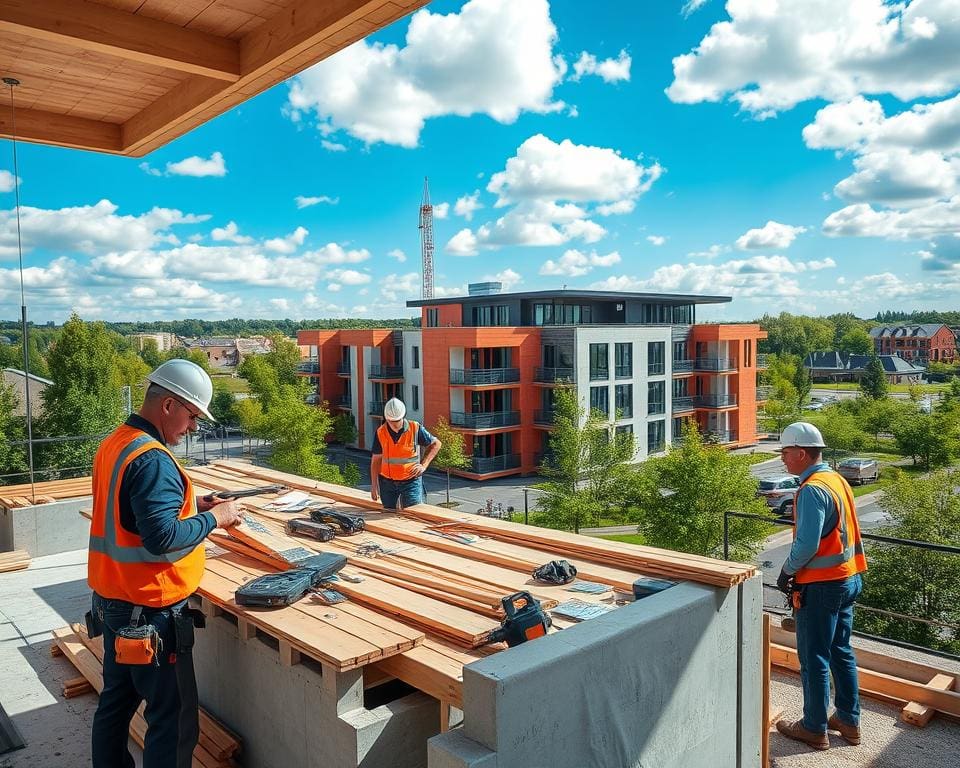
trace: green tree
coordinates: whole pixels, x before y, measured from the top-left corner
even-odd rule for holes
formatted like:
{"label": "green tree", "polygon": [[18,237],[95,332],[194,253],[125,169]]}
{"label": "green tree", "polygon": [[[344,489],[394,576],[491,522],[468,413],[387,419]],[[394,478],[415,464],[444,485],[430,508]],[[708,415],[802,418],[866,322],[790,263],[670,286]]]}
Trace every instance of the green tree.
{"label": "green tree", "polygon": [[468,467],[471,462],[465,451],[465,439],[463,433],[453,429],[448,423],[445,418],[440,416],[431,431],[442,443],[440,450],[432,462],[435,467],[446,472],[446,505],[450,507],[450,479],[451,471]]}
{"label": "green tree", "polygon": [[592,520],[598,521],[614,505],[622,506],[625,479],[631,471],[628,466],[633,454],[633,443],[630,435],[616,435],[611,441],[608,422],[596,412],[586,415],[573,390],[563,388],[556,390],[554,404],[554,427],[550,434],[548,455],[542,468],[546,481],[538,486],[544,492],[538,497],[536,510],[532,516],[533,524],[578,532],[585,522]]}
{"label": "green tree", "polygon": [[[116,370],[117,356],[110,333],[102,323],[86,323],[74,314],[63,326],[61,333],[49,354],[49,366],[53,383],[44,390],[42,397],[44,413],[39,422],[41,431],[48,436],[96,436],[108,433],[122,421],[125,415]],[[46,444],[40,452],[42,466],[66,474],[83,474],[89,472],[98,444],[97,439],[78,441],[68,441]]]}
{"label": "green tree", "polygon": [[860,379],[859,386],[864,395],[875,399],[879,399],[887,396],[888,389],[888,385],[882,364],[878,356],[873,355],[867,365]]}
{"label": "green tree", "polygon": [[875,399],[871,398],[863,398],[858,401],[859,408],[856,414],[856,418],[860,426],[865,432],[874,435],[876,448],[880,446],[880,433],[892,433],[895,424],[905,415],[904,411],[907,406],[890,398]]}
{"label": "green tree", "polygon": [[783,311],[777,318],[766,314],[758,322],[768,335],[768,339],[761,342],[764,351],[772,352],[779,355],[785,354],[795,355],[802,359],[810,352],[833,349],[835,330],[834,325],[829,319],[792,315]]}
{"label": "green tree", "polygon": [[797,368],[801,361],[796,356],[788,355],[772,355],[769,359],[769,365],[767,371],[763,374],[766,382],[773,386],[773,399],[780,400],[788,404],[792,404],[794,408],[799,408],[800,402],[794,382]]}
{"label": "green tree", "polygon": [[135,353],[128,351],[116,355],[113,368],[112,381],[114,387],[120,392],[125,387],[130,387],[131,399],[131,409],[136,412],[142,404],[146,389],[146,378],[152,369]]}
{"label": "green tree", "polygon": [[344,485],[355,488],[360,485],[362,477],[360,469],[357,464],[351,461],[347,461],[342,470],[342,476]]}
{"label": "green tree", "polygon": [[855,354],[862,355],[871,354],[874,349],[874,345],[873,340],[867,331],[861,326],[851,327],[839,340],[837,347],[840,351]]}
{"label": "green tree", "polygon": [[796,393],[798,405],[802,405],[807,399],[812,388],[812,381],[809,370],[799,360],[795,367],[792,382]]}
{"label": "green tree", "polygon": [[25,448],[19,445],[11,445],[12,442],[25,440],[25,419],[17,413],[19,403],[16,393],[12,387],[8,387],[0,381],[0,485],[21,483],[25,478],[15,476],[28,470],[28,465]]}
{"label": "green tree", "polygon": [[[745,459],[731,454],[722,446],[705,445],[694,424],[685,426],[682,442],[663,457],[648,459],[640,468],[630,490],[633,516],[638,524],[638,531],[651,546],[709,556],[722,556],[723,546],[724,512],[731,511],[768,516],[769,512],[764,502],[757,497],[758,480],[752,475]],[[730,555],[735,560],[746,560],[756,553],[773,528],[762,521],[729,518]]]}
{"label": "green tree", "polygon": [[300,350],[295,340],[283,336],[275,333],[271,338],[271,352],[261,356],[277,372],[279,383],[284,384],[296,384],[301,380],[297,372],[301,357]]}
{"label": "green tree", "polygon": [[210,408],[211,413],[219,424],[226,425],[231,425],[236,423],[237,419],[235,411],[236,400],[234,394],[217,381],[215,379],[214,384],[214,393],[211,401]]}
{"label": "green tree", "polygon": [[914,463],[927,468],[943,466],[949,464],[960,453],[960,442],[957,413],[950,410],[930,414],[914,412],[900,418],[893,427],[893,434],[899,450],[902,454],[912,457]]}
{"label": "green tree", "polygon": [[331,436],[334,441],[342,445],[348,445],[354,443],[357,439],[357,429],[352,413],[341,412],[337,416],[333,417]]}
{"label": "green tree", "polygon": [[868,438],[854,414],[843,408],[836,406],[830,406],[819,412],[812,412],[805,416],[805,420],[815,425],[820,431],[829,450],[845,452],[860,451],[866,446]]}
{"label": "green tree", "polygon": [[763,415],[762,420],[764,428],[768,430],[774,431],[779,435],[788,424],[796,420],[797,412],[795,401],[791,400],[779,399],[774,398],[767,401],[763,407]]}
{"label": "green tree", "polygon": [[[861,610],[856,613],[856,626],[860,630],[942,651],[960,655],[960,555],[942,553],[910,547],[868,543],[868,572],[865,578],[865,590],[859,601],[864,605],[940,623],[928,624]],[[902,471],[885,489],[878,503],[890,517],[890,524],[876,531],[886,536],[960,547],[960,472],[940,470],[923,477],[914,477]]]}
{"label": "green tree", "polygon": [[164,360],[164,356],[160,352],[156,340],[150,338],[142,340],[143,347],[139,354],[144,363],[152,370],[159,366]]}

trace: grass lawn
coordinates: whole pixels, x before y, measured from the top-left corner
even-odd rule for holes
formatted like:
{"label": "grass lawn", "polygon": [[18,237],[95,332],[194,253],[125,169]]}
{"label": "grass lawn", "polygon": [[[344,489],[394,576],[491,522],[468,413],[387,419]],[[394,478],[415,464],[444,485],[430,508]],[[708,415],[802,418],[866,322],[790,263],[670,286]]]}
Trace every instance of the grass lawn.
{"label": "grass lawn", "polygon": [[[814,383],[811,390],[855,391],[859,391],[859,384],[855,382],[839,382],[835,383]],[[949,383],[937,383],[917,385],[924,394],[941,392],[949,389]],[[892,393],[909,393],[911,385],[905,384],[888,384],[888,391]]]}
{"label": "grass lawn", "polygon": [[607,535],[594,537],[603,539],[641,545],[646,544],[643,536],[639,534],[619,534],[617,535]]}
{"label": "grass lawn", "polygon": [[249,385],[246,379],[240,377],[236,377],[219,375],[215,375],[211,377],[215,387],[224,389],[234,394],[239,393],[245,393],[249,392]]}
{"label": "grass lawn", "polygon": [[762,451],[758,451],[748,454],[738,454],[738,457],[744,459],[748,465],[758,464],[779,457],[777,453]]}

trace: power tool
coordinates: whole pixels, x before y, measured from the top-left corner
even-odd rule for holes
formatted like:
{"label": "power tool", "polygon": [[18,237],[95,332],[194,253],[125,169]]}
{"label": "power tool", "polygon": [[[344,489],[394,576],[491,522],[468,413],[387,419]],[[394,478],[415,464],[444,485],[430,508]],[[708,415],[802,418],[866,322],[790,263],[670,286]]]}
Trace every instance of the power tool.
{"label": "power tool", "polygon": [[212,493],[203,497],[205,501],[211,502],[217,499],[236,499],[265,494],[276,493],[287,489],[287,486],[278,484],[270,485],[246,489],[234,490],[228,490]]}
{"label": "power tool", "polygon": [[352,535],[363,531],[365,526],[363,517],[342,513],[328,507],[318,506],[311,506],[304,511],[309,511],[310,518],[315,522],[330,525],[335,525],[344,535]]}
{"label": "power tool", "polygon": [[521,591],[503,598],[501,602],[506,616],[500,627],[489,634],[484,643],[506,642],[509,647],[513,647],[535,638],[544,636],[552,625],[552,620],[541,608],[540,604],[528,591]]}
{"label": "power tool", "polygon": [[330,526],[323,523],[319,523],[307,518],[295,518],[290,520],[286,524],[286,529],[289,534],[307,536],[318,540],[322,542],[327,542],[335,538],[335,530]]}

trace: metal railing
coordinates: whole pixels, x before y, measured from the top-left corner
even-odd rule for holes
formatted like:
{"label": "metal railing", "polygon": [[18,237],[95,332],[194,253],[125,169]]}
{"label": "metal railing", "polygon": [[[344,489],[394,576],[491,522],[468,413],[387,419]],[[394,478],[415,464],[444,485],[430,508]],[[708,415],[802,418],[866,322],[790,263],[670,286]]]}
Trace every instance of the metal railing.
{"label": "metal railing", "polygon": [[337,374],[342,375],[351,375],[351,365],[349,361],[342,361],[337,364]]}
{"label": "metal railing", "polygon": [[648,375],[661,375],[665,373],[665,362],[649,362],[647,368]]}
{"label": "metal railing", "polygon": [[385,404],[385,401],[373,400],[368,405],[367,412],[368,414],[382,417]]}
{"label": "metal railing", "polygon": [[534,375],[534,381],[541,383],[573,383],[575,380],[575,369],[567,367],[536,367]]}
{"label": "metal railing", "polygon": [[470,369],[450,369],[450,384],[471,385],[482,385],[516,383],[520,381],[520,372],[518,368],[496,368],[482,369],[472,368]]}
{"label": "metal railing", "polygon": [[760,353],[756,355],[756,368],[768,368],[768,355],[764,353]]}
{"label": "metal railing", "polygon": [[502,455],[489,457],[471,457],[471,471],[480,474],[519,468],[521,463],[519,454],[506,454]]}
{"label": "metal railing", "polygon": [[756,386],[756,401],[765,401],[769,399],[772,394],[773,390],[773,386],[763,385],[765,386]]}
{"label": "metal railing", "polygon": [[352,397],[349,395],[339,395],[334,400],[334,405],[341,408],[352,408]]}
{"label": "metal railing", "polygon": [[694,397],[694,402],[697,407],[706,408],[719,408],[737,406],[737,396],[733,394],[702,394]]}
{"label": "metal railing", "polygon": [[681,373],[692,372],[694,368],[694,361],[691,359],[686,359],[682,360],[672,360],[672,373]]}
{"label": "metal railing", "polygon": [[451,426],[469,429],[490,429],[520,425],[520,411],[496,411],[494,412],[451,412],[450,419]]}
{"label": "metal railing", "polygon": [[310,359],[312,360],[303,361],[298,364],[297,369],[298,373],[313,374],[320,372],[320,366],[319,361],[315,359]]}
{"label": "metal railing", "polygon": [[554,409],[541,409],[534,412],[534,423],[540,425],[548,425],[552,426],[554,424],[556,412]]}
{"label": "metal railing", "polygon": [[728,358],[715,358],[705,357],[696,359],[694,364],[695,370],[702,371],[731,371],[736,369],[736,360]]}
{"label": "metal railing", "polygon": [[691,396],[673,396],[671,402],[672,413],[677,413],[691,411],[694,409],[694,398]]}
{"label": "metal railing", "polygon": [[403,379],[403,366],[370,365],[369,370],[369,379]]}
{"label": "metal railing", "polygon": [[665,401],[648,401],[648,406],[647,415],[658,415],[666,413]]}
{"label": "metal railing", "polygon": [[729,430],[710,430],[704,433],[704,441],[710,443],[710,442],[714,443],[725,444],[737,441],[737,435],[735,431]]}

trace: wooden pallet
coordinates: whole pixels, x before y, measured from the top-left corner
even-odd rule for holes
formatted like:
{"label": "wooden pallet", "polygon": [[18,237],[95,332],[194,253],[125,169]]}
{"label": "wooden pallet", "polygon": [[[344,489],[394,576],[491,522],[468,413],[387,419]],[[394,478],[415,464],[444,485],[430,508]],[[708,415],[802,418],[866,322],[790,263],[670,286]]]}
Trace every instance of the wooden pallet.
{"label": "wooden pallet", "polygon": [[31,555],[25,550],[12,550],[14,551],[0,553],[0,573],[9,572],[28,568],[31,561]]}
{"label": "wooden pallet", "polygon": [[66,499],[79,498],[92,495],[92,477],[45,481],[30,484],[8,485],[0,486],[0,508],[11,509],[27,507]]}

